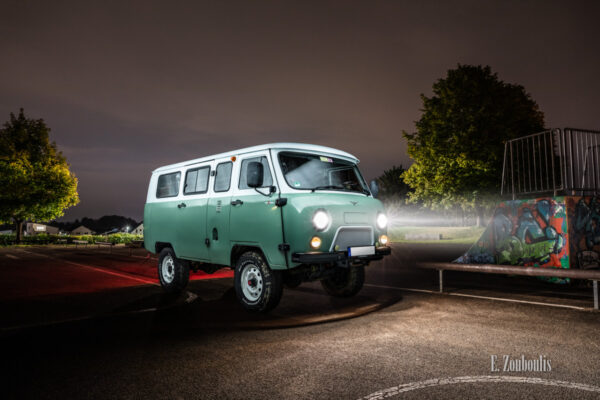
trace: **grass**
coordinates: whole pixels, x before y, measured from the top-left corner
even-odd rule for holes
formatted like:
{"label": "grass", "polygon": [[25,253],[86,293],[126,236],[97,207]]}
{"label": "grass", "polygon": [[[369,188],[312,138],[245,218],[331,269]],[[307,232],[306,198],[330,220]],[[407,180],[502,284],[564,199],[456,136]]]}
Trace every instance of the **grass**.
{"label": "grass", "polygon": [[[392,242],[411,243],[442,243],[465,244],[470,244],[474,243],[478,240],[485,229],[484,227],[452,227],[408,226],[402,226],[400,227],[393,227],[388,230],[388,234]],[[442,234],[442,240],[405,240],[405,235],[408,233],[419,233]]]}

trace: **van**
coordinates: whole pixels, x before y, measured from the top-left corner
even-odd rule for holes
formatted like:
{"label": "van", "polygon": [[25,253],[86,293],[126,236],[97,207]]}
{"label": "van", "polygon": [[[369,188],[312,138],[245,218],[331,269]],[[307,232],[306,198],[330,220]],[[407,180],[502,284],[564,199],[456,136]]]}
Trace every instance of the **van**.
{"label": "van", "polygon": [[382,203],[374,197],[378,189],[374,181],[368,187],[357,166],[359,160],[349,153],[324,146],[293,143],[276,143],[247,148],[161,167],[152,172],[144,212],[144,246],[149,252],[158,254],[158,273],[161,285],[169,293],[181,292],[188,283],[190,269],[212,273],[225,267],[234,269],[234,283],[236,295],[243,307],[250,311],[267,312],[279,303],[284,286],[295,287],[306,281],[320,280],[325,291],[332,296],[349,297],[359,292],[365,280],[364,267],[374,260],[379,260],[391,253],[387,236],[387,219]]}

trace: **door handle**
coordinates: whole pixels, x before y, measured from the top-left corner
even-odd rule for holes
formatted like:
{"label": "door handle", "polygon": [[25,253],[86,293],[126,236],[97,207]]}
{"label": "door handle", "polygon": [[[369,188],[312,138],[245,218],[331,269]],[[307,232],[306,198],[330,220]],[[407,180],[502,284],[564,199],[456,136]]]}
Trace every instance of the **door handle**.
{"label": "door handle", "polygon": [[183,203],[178,204],[177,207],[180,208],[185,208],[186,206],[186,204],[182,202]]}
{"label": "door handle", "polygon": [[238,199],[237,200],[231,201],[230,205],[231,204],[233,206],[242,205],[243,203],[243,201]]}

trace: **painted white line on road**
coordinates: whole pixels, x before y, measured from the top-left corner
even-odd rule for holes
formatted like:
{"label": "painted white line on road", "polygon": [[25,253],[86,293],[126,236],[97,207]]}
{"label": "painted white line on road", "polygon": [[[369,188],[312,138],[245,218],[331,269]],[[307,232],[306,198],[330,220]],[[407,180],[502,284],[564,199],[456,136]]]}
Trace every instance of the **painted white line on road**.
{"label": "painted white line on road", "polygon": [[393,397],[406,392],[438,386],[457,384],[480,383],[517,383],[534,384],[580,390],[597,393],[600,393],[600,387],[591,385],[558,380],[515,376],[465,376],[463,377],[439,378],[399,385],[378,391],[361,398],[360,400],[378,400]]}
{"label": "painted white line on road", "polygon": [[13,259],[17,259],[17,260],[20,258],[11,254],[6,254],[6,257]]}
{"label": "painted white line on road", "polygon": [[111,271],[104,268],[92,266],[75,262],[62,259],[57,257],[53,257],[48,255],[42,254],[38,254],[24,250],[20,250],[26,253],[39,255],[48,258],[63,262],[69,264],[89,269],[111,275],[129,279],[144,283],[153,285],[160,286],[159,284],[152,280],[146,278],[142,278],[128,274]]}
{"label": "painted white line on road", "polygon": [[[487,296],[475,295],[459,293],[455,293],[443,292],[444,295],[490,300],[507,302],[528,304],[571,309],[587,311],[589,308],[577,306],[568,305],[553,303],[549,303],[532,301],[513,299],[502,298]],[[386,285],[364,284],[364,286],[368,286],[380,288],[391,289],[414,292],[436,294],[440,294],[440,292],[431,290],[407,288],[387,286]]]}

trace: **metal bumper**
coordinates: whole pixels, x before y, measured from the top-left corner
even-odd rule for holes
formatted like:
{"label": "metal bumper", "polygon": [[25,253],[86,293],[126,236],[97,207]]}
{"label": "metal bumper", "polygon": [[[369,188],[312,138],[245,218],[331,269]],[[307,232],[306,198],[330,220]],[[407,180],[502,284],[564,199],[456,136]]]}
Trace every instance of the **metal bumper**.
{"label": "metal bumper", "polygon": [[356,260],[373,261],[382,259],[383,256],[391,254],[391,247],[385,246],[375,248],[375,254],[371,255],[363,256],[348,257],[348,252],[318,252],[296,253],[292,253],[292,261],[297,263],[306,264],[323,264]]}

